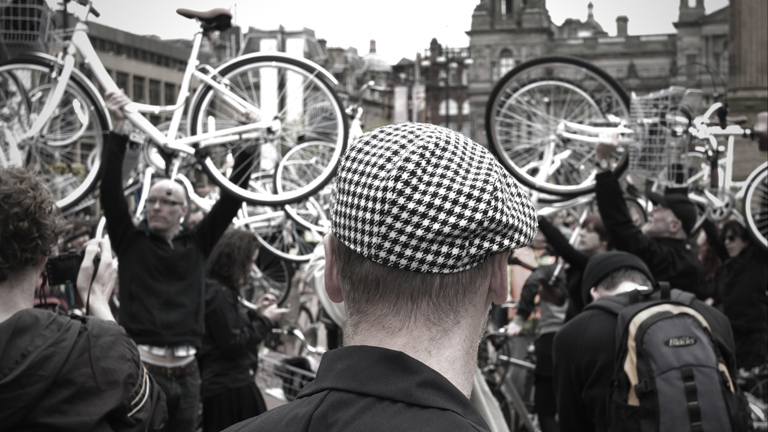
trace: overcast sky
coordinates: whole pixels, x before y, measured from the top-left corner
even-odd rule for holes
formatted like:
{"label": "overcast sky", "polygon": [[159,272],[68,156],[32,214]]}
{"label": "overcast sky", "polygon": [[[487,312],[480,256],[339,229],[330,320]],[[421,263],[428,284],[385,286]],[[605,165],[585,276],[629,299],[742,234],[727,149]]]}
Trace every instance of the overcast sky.
{"label": "overcast sky", "polygon": [[[288,30],[307,28],[314,30],[317,38],[325,39],[329,47],[355,47],[361,55],[368,54],[370,39],[377,40],[377,52],[393,65],[404,57],[413,59],[417,52],[423,52],[435,36],[440,43],[453,47],[467,46],[469,40],[465,32],[470,29],[472,12],[480,0],[389,0],[372,2],[356,0],[155,0],[94,0],[94,7],[102,13],[101,18],[90,18],[103,24],[141,35],[152,34],[165,38],[190,38],[198,27],[191,21],[176,15],[175,10],[181,7],[196,10],[207,10],[218,7],[232,9],[236,24],[268,30],[275,29],[281,24]],[[611,36],[616,34],[615,18],[620,14],[629,17],[629,35],[675,33],[672,23],[677,20],[679,0],[592,0],[595,18]],[[566,18],[586,19],[589,0],[545,0],[554,24],[561,25]],[[706,12],[710,13],[727,5],[729,0],[704,0]],[[58,0],[47,0],[52,4]]]}

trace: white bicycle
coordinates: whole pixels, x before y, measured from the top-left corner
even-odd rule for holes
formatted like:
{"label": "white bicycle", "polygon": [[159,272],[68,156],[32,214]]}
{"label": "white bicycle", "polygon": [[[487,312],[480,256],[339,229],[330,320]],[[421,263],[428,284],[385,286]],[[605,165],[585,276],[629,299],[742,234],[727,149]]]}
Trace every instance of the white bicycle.
{"label": "white bicycle", "polygon": [[[275,206],[298,201],[311,195],[331,180],[347,142],[347,118],[334,88],[337,83],[329,73],[312,62],[280,53],[256,53],[237,57],[216,68],[200,64],[197,58],[203,35],[230,28],[231,15],[225,8],[202,12],[178,9],[180,15],[200,22],[202,30],[196,33],[175,106],[160,106],[132,103],[124,108],[127,119],[153,143],[173,158],[194,155],[211,180],[228,192],[252,203]],[[98,178],[104,133],[112,128],[104,102],[96,87],[75,65],[75,57],[79,54],[102,89],[107,92],[120,90],[102,64],[87,35],[88,15],[98,16],[90,0],[75,0],[82,8],[74,28],[66,31],[62,52],[56,57],[41,53],[29,53],[27,57],[0,63],[0,166],[17,165],[37,170],[53,193],[59,207],[65,209],[74,205],[94,187]],[[30,2],[1,10],[17,16],[2,16],[4,24],[24,20],[24,28],[33,33],[47,26],[40,2]],[[260,146],[248,167],[252,181],[246,189],[228,181],[227,163],[245,147]],[[146,119],[141,113],[173,113],[168,130],[162,131]],[[5,41],[19,36],[18,27],[0,27],[0,35]],[[177,136],[188,99],[189,109],[186,115],[187,133],[182,137]],[[290,154],[295,163],[278,171],[281,160]],[[303,151],[289,152],[307,141],[323,145],[303,146]],[[201,84],[192,96],[190,92],[193,77]],[[277,182],[287,186],[278,189]]]}

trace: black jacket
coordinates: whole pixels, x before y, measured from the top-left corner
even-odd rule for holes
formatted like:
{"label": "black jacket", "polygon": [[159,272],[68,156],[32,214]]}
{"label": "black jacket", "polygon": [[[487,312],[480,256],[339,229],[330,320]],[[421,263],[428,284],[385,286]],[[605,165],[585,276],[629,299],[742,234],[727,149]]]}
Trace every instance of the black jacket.
{"label": "black jacket", "polygon": [[198,355],[202,381],[201,391],[204,398],[252,383],[257,364],[258,345],[269,333],[273,327],[267,318],[246,311],[239,301],[237,292],[217,280],[206,279],[205,323],[206,331],[203,341],[203,348]]}
{"label": "black jacket", "polygon": [[[171,240],[150,231],[145,220],[136,228],[133,224],[122,189],[122,162],[125,155],[127,138],[110,132],[104,150],[100,199],[107,221],[107,229],[113,246],[119,259],[119,297],[120,303],[119,322],[137,343],[158,346],[192,345],[199,348],[204,329],[204,283],[205,263],[209,254],[236,214],[241,202],[225,193],[204,219],[192,231],[183,229]],[[236,165],[244,162],[239,158]],[[235,170],[240,173],[248,170]]]}
{"label": "black jacket", "polygon": [[401,352],[369,346],[351,346],[329,351],[324,355],[315,380],[302,389],[295,401],[269,411],[253,419],[244,421],[225,430],[229,432],[246,431],[283,431],[364,432],[416,431],[420,432],[441,431],[487,431],[488,427],[469,399],[444,377],[424,364]]}
{"label": "black jacket", "polygon": [[765,253],[752,243],[744,249],[739,255],[725,261],[720,274],[720,279],[723,311],[730,320],[734,332],[741,333],[768,333],[768,297],[765,292],[768,288],[768,258]]}
{"label": "black jacket", "polygon": [[28,309],[19,312],[0,324],[0,429],[5,431],[58,430],[87,431],[135,431],[158,430],[165,423],[166,413],[165,396],[142,366],[137,348],[119,325],[92,317],[76,319],[42,310]]}
{"label": "black jacket", "polygon": [[[616,354],[616,337],[617,315],[598,308],[589,308],[583,311],[559,330],[555,337],[553,354],[554,366],[554,379],[557,401],[560,431],[596,432],[608,431],[608,397],[613,376]],[[726,362],[731,377],[735,377],[735,367],[734,340],[727,319],[722,313],[695,299],[693,307],[702,314],[711,327],[713,339]]]}
{"label": "black jacket", "polygon": [[603,223],[610,235],[616,250],[625,251],[636,255],[644,261],[657,281],[668,281],[672,287],[693,293],[699,297],[698,287],[703,277],[703,268],[697,257],[689,248],[686,240],[667,238],[657,238],[649,237],[642,233],[641,229],[633,224],[618,182],[611,172],[607,171],[596,175],[596,197]]}

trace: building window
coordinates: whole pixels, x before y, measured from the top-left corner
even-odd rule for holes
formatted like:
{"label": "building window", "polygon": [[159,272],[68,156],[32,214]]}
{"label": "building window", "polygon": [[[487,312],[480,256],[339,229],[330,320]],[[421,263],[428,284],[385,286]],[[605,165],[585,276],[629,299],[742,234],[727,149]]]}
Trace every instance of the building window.
{"label": "building window", "polygon": [[[459,114],[458,103],[453,99],[448,99],[447,102],[448,111],[448,115],[455,116]],[[444,100],[439,103],[438,113],[441,117],[446,115],[446,100]]]}
{"label": "building window", "polygon": [[133,100],[140,103],[144,103],[145,101],[144,91],[145,87],[145,78],[143,77],[133,75]]}
{"label": "building window", "polygon": [[469,72],[468,68],[464,68],[462,71],[461,78],[461,85],[464,86],[468,86],[468,78]]}
{"label": "building window", "polygon": [[166,105],[175,105],[176,101],[175,86],[173,83],[164,83],[164,100]]}
{"label": "building window", "polygon": [[649,70],[647,68],[643,68],[641,71],[641,76],[644,77],[648,77],[649,75]]}
{"label": "building window", "polygon": [[623,68],[617,68],[616,71],[616,78],[624,78],[624,75],[625,73]]}
{"label": "building window", "polygon": [[440,70],[438,76],[439,86],[442,87],[446,86],[447,74],[445,70]]}
{"label": "building window", "polygon": [[500,53],[499,64],[499,76],[505,75],[506,73],[514,68],[515,60],[514,62],[513,53],[509,49],[505,49]]}
{"label": "building window", "polygon": [[469,99],[466,99],[462,104],[461,109],[461,113],[464,115],[469,115],[470,113],[470,106]]}
{"label": "building window", "polygon": [[497,62],[493,61],[490,62],[491,70],[491,80],[494,82],[498,81],[499,77],[499,71],[497,68]]}
{"label": "building window", "polygon": [[149,103],[153,105],[160,105],[161,96],[160,91],[160,81],[149,79]]}
{"label": "building window", "polygon": [[127,88],[128,90],[129,82],[129,75],[123,72],[117,72],[116,75],[116,83],[118,87],[119,88],[125,91]]}
{"label": "building window", "polygon": [[449,86],[456,86],[458,83],[458,70],[456,69],[450,69],[448,74],[449,80]]}

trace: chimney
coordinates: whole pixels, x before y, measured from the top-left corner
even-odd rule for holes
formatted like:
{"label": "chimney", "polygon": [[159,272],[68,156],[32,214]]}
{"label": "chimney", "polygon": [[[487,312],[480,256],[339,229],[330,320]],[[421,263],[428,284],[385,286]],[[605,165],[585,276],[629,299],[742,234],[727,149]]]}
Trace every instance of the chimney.
{"label": "chimney", "polygon": [[619,16],[616,18],[617,30],[617,36],[627,36],[628,34],[628,20],[627,16],[621,15],[623,16]]}
{"label": "chimney", "polygon": [[376,53],[376,44],[375,40],[372,39],[370,42],[370,53]]}

